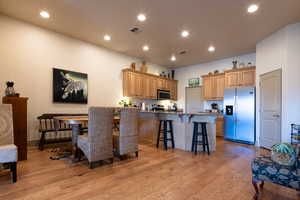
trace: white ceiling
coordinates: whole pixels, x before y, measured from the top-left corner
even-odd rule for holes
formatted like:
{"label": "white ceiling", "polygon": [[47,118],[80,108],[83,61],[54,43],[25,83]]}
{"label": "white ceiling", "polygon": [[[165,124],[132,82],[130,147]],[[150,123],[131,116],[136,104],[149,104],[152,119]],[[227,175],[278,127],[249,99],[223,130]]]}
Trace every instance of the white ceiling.
{"label": "white ceiling", "polygon": [[[32,23],[48,29],[52,30],[123,53],[127,55],[144,59],[150,62],[167,66],[182,66],[206,62],[213,60],[254,52],[256,43],[268,35],[288,24],[300,21],[300,0],[0,0],[0,13]],[[248,5],[256,2],[259,6],[259,11],[251,15],[246,12]],[[42,19],[39,15],[40,10],[47,10],[51,16],[49,20]],[[146,22],[139,22],[136,18],[139,13],[144,13],[148,16]],[[181,38],[180,33],[183,29],[190,30],[190,38]],[[129,32],[132,27],[139,27],[143,32],[136,34]],[[215,53],[209,53],[207,49],[209,45],[214,45],[216,49]],[[102,39],[105,34],[111,35],[112,40],[108,42]],[[148,44],[151,49],[147,52],[141,51],[144,44]],[[174,63],[169,60],[172,54],[176,55],[177,59]],[[177,55],[181,50],[187,50],[187,55]]]}

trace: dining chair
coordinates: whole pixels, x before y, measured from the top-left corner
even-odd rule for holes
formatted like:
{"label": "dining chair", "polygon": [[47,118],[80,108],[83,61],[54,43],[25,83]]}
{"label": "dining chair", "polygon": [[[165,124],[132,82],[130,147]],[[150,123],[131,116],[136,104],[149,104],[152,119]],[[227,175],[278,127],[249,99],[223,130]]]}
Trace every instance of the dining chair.
{"label": "dining chair", "polygon": [[120,126],[119,131],[114,131],[113,138],[114,150],[115,148],[117,155],[121,156],[125,155],[129,153],[135,153],[137,158],[138,156],[138,109],[134,108],[122,108],[120,112]]}
{"label": "dining chair", "polygon": [[9,166],[12,176],[12,181],[14,184],[17,180],[17,147],[14,143],[13,129],[12,110],[12,105],[0,104],[0,164],[5,164],[3,165]]}
{"label": "dining chair", "polygon": [[88,113],[88,134],[80,135],[78,138],[77,144],[78,148],[82,151],[87,158],[89,162],[89,166],[92,170],[97,163],[104,160],[109,159],[113,162],[113,152],[112,139],[113,117],[113,113],[114,109],[105,107],[90,107]]}

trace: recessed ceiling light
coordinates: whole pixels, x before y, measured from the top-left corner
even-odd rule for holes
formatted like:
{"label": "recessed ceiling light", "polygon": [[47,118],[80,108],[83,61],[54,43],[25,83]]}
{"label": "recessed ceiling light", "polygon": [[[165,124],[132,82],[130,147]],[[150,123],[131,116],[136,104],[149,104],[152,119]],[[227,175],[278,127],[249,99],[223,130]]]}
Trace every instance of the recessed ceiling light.
{"label": "recessed ceiling light", "polygon": [[41,17],[46,19],[50,18],[50,14],[46,11],[41,11],[40,14]]}
{"label": "recessed ceiling light", "polygon": [[171,57],[171,61],[174,61],[172,62],[176,61],[176,57],[174,55]]}
{"label": "recessed ceiling light", "polygon": [[215,47],[214,46],[210,46],[208,49],[209,52],[214,52],[215,51]]}
{"label": "recessed ceiling light", "polygon": [[257,11],[258,9],[258,5],[254,4],[253,4],[249,6],[248,9],[248,13],[253,13]]}
{"label": "recessed ceiling light", "polygon": [[104,38],[104,40],[109,41],[111,40],[111,36],[107,35],[105,35]]}
{"label": "recessed ceiling light", "polygon": [[149,50],[149,46],[148,45],[144,45],[143,48],[144,51],[148,51]]}
{"label": "recessed ceiling light", "polygon": [[184,37],[188,37],[189,36],[189,32],[185,30],[181,32],[181,36]]}
{"label": "recessed ceiling light", "polygon": [[146,16],[143,14],[139,14],[137,17],[138,20],[142,22],[146,20]]}

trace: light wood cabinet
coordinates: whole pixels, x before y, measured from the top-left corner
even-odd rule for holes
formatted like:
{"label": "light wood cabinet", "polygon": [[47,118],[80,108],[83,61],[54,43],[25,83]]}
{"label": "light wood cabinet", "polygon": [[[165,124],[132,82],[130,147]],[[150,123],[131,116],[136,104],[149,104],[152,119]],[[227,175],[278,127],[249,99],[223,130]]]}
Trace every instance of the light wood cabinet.
{"label": "light wood cabinet", "polygon": [[255,66],[253,67],[242,68],[230,70],[225,71],[225,73],[211,74],[202,76],[203,80],[203,93],[202,95],[204,100],[223,100],[224,98],[224,90],[225,88],[229,88],[248,87],[255,86]]}
{"label": "light wood cabinet", "polygon": [[224,137],[224,118],[222,117],[218,117],[216,121],[216,136],[220,137]]}
{"label": "light wood cabinet", "polygon": [[239,72],[228,72],[230,73],[226,73],[225,76],[225,87],[228,88],[235,88],[239,86]]}
{"label": "light wood cabinet", "polygon": [[230,70],[225,71],[225,88],[233,88],[244,87],[255,86],[255,71],[256,73],[255,67],[248,67],[246,68],[242,68]]}
{"label": "light wood cabinet", "polygon": [[224,82],[225,78],[223,73],[219,73],[221,74],[207,75],[203,76],[203,99],[206,100],[222,100],[224,96]]}
{"label": "light wood cabinet", "polygon": [[177,100],[177,80],[173,80],[150,74],[139,72],[133,71],[129,69],[125,69],[124,71],[123,69],[123,96],[139,98],[144,99],[157,99],[157,90],[160,89],[165,90],[169,90],[171,95],[171,99],[173,100]]}

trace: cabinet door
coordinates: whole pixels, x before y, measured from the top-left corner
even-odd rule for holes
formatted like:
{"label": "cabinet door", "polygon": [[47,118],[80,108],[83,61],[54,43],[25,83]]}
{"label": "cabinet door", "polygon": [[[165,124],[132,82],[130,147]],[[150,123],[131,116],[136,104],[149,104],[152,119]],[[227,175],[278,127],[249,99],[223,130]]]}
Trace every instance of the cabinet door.
{"label": "cabinet door", "polygon": [[165,83],[166,85],[165,80],[166,79],[158,78],[157,78],[157,89],[158,89],[164,90],[165,88]]}
{"label": "cabinet door", "polygon": [[135,78],[134,76],[135,82],[135,96],[140,98],[144,98],[144,89],[143,91],[144,86],[143,88],[144,82],[144,75],[138,74],[134,74]]}
{"label": "cabinet door", "polygon": [[203,99],[208,100],[212,100],[212,96],[214,95],[212,95],[213,85],[213,81],[211,77],[204,77],[203,80]]}
{"label": "cabinet door", "polygon": [[228,88],[234,88],[239,87],[239,72],[229,72],[225,74],[225,87]]}
{"label": "cabinet door", "polygon": [[170,87],[171,99],[173,100],[177,100],[177,81],[170,81]]}
{"label": "cabinet door", "polygon": [[157,97],[156,80],[156,78],[154,77],[148,76],[144,76],[144,87],[143,89],[145,94],[144,95],[146,99],[156,99]]}
{"label": "cabinet door", "polygon": [[126,71],[124,71],[123,74],[123,96],[129,97],[130,96],[129,92],[130,94],[129,87],[130,89],[129,85],[130,81],[129,83],[129,75],[130,73]]}
{"label": "cabinet door", "polygon": [[240,74],[240,85],[243,86],[255,86],[255,70],[244,70],[246,71],[241,71]]}
{"label": "cabinet door", "polygon": [[135,97],[136,96],[135,85],[135,78],[134,73],[130,72],[127,72],[126,79],[126,90],[127,92],[125,96],[131,97]]}
{"label": "cabinet door", "polygon": [[222,100],[224,98],[224,94],[225,80],[225,76],[223,75],[218,76],[214,77],[214,82],[215,86],[214,89],[215,93],[214,96],[216,100]]}

